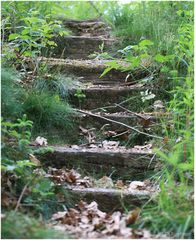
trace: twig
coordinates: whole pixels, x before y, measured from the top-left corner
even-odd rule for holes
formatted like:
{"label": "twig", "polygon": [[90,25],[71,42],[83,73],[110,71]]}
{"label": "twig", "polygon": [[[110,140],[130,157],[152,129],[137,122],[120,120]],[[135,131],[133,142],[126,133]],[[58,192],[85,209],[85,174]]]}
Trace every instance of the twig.
{"label": "twig", "polygon": [[125,127],[130,129],[143,135],[144,135],[155,138],[159,139],[163,139],[164,138],[155,135],[149,134],[148,134],[137,129],[124,123],[113,120],[99,115],[94,114],[90,112],[82,111],[84,110],[74,109],[75,111],[85,114],[95,117],[103,119],[109,122],[115,123],[119,125],[125,126]]}
{"label": "twig", "polygon": [[115,103],[114,105],[132,114],[136,116],[146,120],[147,118],[143,116],[142,115],[135,112],[133,112],[129,110],[128,109],[123,107],[119,104],[117,104]]}
{"label": "twig", "polygon": [[17,202],[17,204],[14,211],[16,212],[18,209],[20,205],[20,203],[27,188],[30,182],[30,180],[24,187]]}
{"label": "twig", "polygon": [[114,134],[113,138],[121,136],[129,132],[129,130],[127,130],[123,132],[115,135]]}
{"label": "twig", "polygon": [[17,204],[14,211],[16,212],[17,211],[19,207],[24,194],[29,184],[33,181],[36,176],[36,175],[30,180],[29,181],[24,187],[17,202]]}

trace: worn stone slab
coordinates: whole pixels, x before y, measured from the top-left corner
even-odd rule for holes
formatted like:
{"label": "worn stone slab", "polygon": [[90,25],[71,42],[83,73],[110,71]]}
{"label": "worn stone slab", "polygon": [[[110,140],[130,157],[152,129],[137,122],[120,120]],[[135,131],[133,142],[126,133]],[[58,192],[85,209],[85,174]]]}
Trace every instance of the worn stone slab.
{"label": "worn stone slab", "polygon": [[[104,77],[100,78],[100,76],[103,72],[106,67],[107,67],[107,63],[111,61],[109,60],[90,60],[66,59],[50,58],[42,57],[38,59],[38,60],[44,63],[48,66],[50,72],[55,72],[69,74],[74,75],[80,78],[80,82],[85,83],[89,83],[95,85],[111,85],[124,84],[125,87],[127,85],[126,84],[125,80],[127,76],[127,73],[116,70],[112,70],[107,74]],[[131,82],[136,80],[137,79],[141,79],[147,76],[148,75],[148,71],[141,69],[137,68],[139,69],[132,70],[129,75],[127,82]]]}
{"label": "worn stone slab", "polygon": [[[112,120],[124,123],[130,126],[139,126],[143,128],[146,127],[150,127],[157,122],[160,117],[153,115],[145,113],[146,114],[140,114],[143,118],[140,117],[130,113],[124,112],[107,113],[101,112],[97,112],[96,115],[101,117],[102,116]],[[123,126],[121,126],[113,122],[109,122],[101,118],[95,117],[90,116],[86,114],[80,114],[73,116],[78,123],[82,126],[86,128],[95,128],[98,130],[106,124],[108,125],[103,129],[108,130],[126,130],[128,129]],[[149,124],[146,126],[147,122]],[[145,122],[144,120],[145,117]]]}
{"label": "worn stone slab", "polygon": [[[119,85],[111,86],[93,85],[87,86],[81,85],[80,89],[85,96],[85,97],[81,98],[77,97],[77,89],[71,89],[69,92],[69,102],[75,107],[83,109],[91,110],[105,107],[112,106],[116,103],[121,103],[121,102],[126,100],[129,98],[135,98],[136,96],[140,96],[140,92],[145,90],[149,88],[147,87],[146,87],[141,84],[134,84],[136,85],[128,86],[123,86]],[[141,97],[137,97],[137,102],[133,101],[128,101],[124,106],[132,110],[133,111],[135,111],[139,108],[137,107],[142,105]],[[116,109],[110,109],[110,111],[122,111],[119,107],[118,109],[114,108]]]}
{"label": "worn stone slab", "polygon": [[103,43],[104,45],[104,51],[112,50],[114,44],[116,44],[116,39],[106,38],[102,36],[58,36],[53,39],[54,41],[57,45],[53,50],[52,48],[52,56],[55,57],[59,58],[80,59],[89,59],[89,55],[94,53],[95,52],[100,52],[99,45],[100,47]]}
{"label": "worn stone slab", "polygon": [[94,36],[109,36],[109,32],[111,29],[106,23],[98,19],[80,20],[67,19],[63,20],[63,25],[70,30],[75,35],[79,36],[83,35]]}
{"label": "worn stone slab", "polygon": [[126,175],[133,177],[140,175],[144,176],[147,172],[154,169],[156,162],[154,155],[151,150],[145,150],[139,151],[134,149],[112,148],[114,149],[94,148],[88,148],[76,146],[53,146],[53,153],[46,153],[38,156],[42,163],[47,166],[52,166],[57,168],[68,167],[82,167],[82,169],[92,173],[100,173],[100,171],[107,173],[115,172],[115,175],[125,176]]}
{"label": "worn stone slab", "polygon": [[65,189],[72,198],[75,203],[77,203],[81,200],[85,201],[88,203],[93,202],[91,201],[96,201],[100,210],[108,212],[110,211],[117,210],[124,210],[123,206],[130,208],[140,207],[155,194],[154,192],[150,192],[146,190],[120,190],[116,189],[98,188],[81,188],[77,187],[69,188],[66,187]]}

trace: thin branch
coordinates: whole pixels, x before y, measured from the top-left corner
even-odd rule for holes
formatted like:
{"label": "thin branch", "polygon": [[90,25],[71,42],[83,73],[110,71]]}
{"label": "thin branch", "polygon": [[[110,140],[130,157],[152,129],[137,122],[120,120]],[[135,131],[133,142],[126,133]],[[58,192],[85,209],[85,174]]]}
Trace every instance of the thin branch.
{"label": "thin branch", "polygon": [[144,116],[135,112],[133,112],[129,110],[128,109],[123,107],[119,104],[117,104],[115,103],[114,105],[132,114],[136,116],[146,120],[147,118]]}
{"label": "thin branch", "polygon": [[16,212],[17,211],[19,207],[24,194],[30,182],[28,182],[24,187],[17,202],[17,204],[14,211]]}
{"label": "thin branch", "polygon": [[143,135],[144,135],[155,138],[159,139],[163,139],[162,137],[150,134],[148,134],[137,129],[124,123],[120,122],[104,117],[100,115],[94,114],[90,112],[82,111],[84,110],[74,109],[75,111],[85,114],[89,115],[94,117],[103,119],[109,122],[110,122],[120,125],[125,126],[125,127],[130,129],[134,131]]}
{"label": "thin branch", "polygon": [[127,130],[123,132],[115,135],[114,134],[113,138],[121,136],[127,133],[129,133],[129,130]]}
{"label": "thin branch", "polygon": [[31,182],[35,179],[36,175],[33,177],[32,177],[24,187],[17,202],[17,204],[14,211],[16,212],[18,209],[20,205],[22,199],[27,188]]}

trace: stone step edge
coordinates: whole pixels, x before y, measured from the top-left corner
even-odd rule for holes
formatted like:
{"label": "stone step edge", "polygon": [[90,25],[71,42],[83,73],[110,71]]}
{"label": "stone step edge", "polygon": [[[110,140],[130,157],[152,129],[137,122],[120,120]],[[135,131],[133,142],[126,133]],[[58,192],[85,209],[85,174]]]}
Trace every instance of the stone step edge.
{"label": "stone step edge", "polygon": [[[67,59],[57,58],[39,57],[38,56],[37,60],[40,61],[46,62],[52,65],[64,66],[71,67],[79,67],[77,68],[83,67],[91,69],[97,69],[104,70],[107,66],[106,62],[107,63],[113,61],[111,60],[107,60],[87,59],[71,59],[65,58]],[[129,66],[129,64],[119,59],[118,62],[124,65],[125,66]],[[132,71],[135,71],[140,70],[140,68],[137,68]]]}
{"label": "stone step edge", "polygon": [[151,199],[152,199],[156,196],[157,192],[152,192],[145,190],[133,190],[129,191],[121,190],[106,188],[83,188],[74,187],[70,188],[68,187],[64,187],[65,190],[72,195],[75,200],[77,203],[80,199],[89,203],[92,201],[96,201],[100,210],[108,212],[110,211],[117,210],[123,210],[124,205],[125,206],[134,208],[136,207],[140,207],[146,202]]}
{"label": "stone step edge", "polygon": [[73,166],[86,165],[88,168],[94,166],[104,166],[109,169],[112,165],[115,168],[119,168],[125,170],[129,169],[134,172],[140,172],[151,170],[153,170],[156,164],[156,157],[155,153],[153,153],[151,149],[145,150],[130,149],[114,148],[107,149],[100,147],[94,147],[90,148],[84,147],[79,147],[79,145],[70,145],[73,147],[67,146],[56,146],[52,145],[47,147],[54,149],[53,151],[44,153],[37,154],[39,158],[43,164],[61,167],[67,165],[75,165]]}
{"label": "stone step edge", "polygon": [[88,40],[95,41],[104,41],[108,43],[110,42],[111,43],[116,42],[117,44],[117,39],[115,38],[106,38],[103,36],[88,36],[82,35],[80,36],[76,35],[73,35],[69,36],[64,36],[60,38],[67,39],[75,39],[86,40],[90,41]]}

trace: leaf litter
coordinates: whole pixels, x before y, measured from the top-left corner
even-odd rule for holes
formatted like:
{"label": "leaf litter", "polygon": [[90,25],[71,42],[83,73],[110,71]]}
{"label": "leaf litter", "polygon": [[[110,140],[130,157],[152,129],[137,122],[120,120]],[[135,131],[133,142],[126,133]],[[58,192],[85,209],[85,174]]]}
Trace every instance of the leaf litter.
{"label": "leaf litter", "polygon": [[148,239],[152,237],[149,231],[145,230],[146,229],[138,230],[129,227],[131,224],[135,223],[139,216],[141,209],[137,208],[131,211],[127,214],[124,214],[119,211],[116,211],[112,213],[106,213],[98,209],[98,204],[94,201],[89,204],[81,200],[75,207],[76,208],[71,208],[63,212],[58,212],[52,215],[51,224],[56,230],[66,231],[73,235],[73,237],[78,238],[92,239],[93,238],[126,238],[135,239],[141,238]]}
{"label": "leaf litter", "polygon": [[70,189],[74,189],[74,187],[85,189],[83,188],[101,188],[114,189],[118,189],[126,191],[126,192],[131,191],[142,191],[144,190],[152,193],[157,191],[157,187],[158,187],[148,180],[142,181],[126,181],[120,180],[114,181],[111,177],[105,176],[102,177],[98,179],[96,179],[91,176],[82,176],[77,170],[64,168],[60,169],[49,167],[47,173],[44,174],[45,176],[54,182],[54,184],[58,185],[62,185],[69,188]]}

